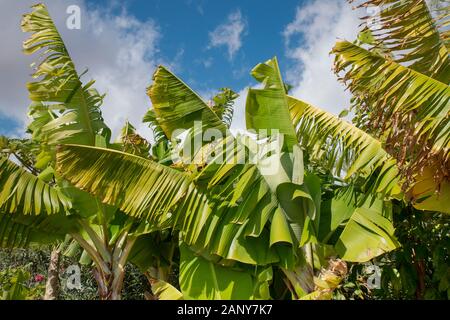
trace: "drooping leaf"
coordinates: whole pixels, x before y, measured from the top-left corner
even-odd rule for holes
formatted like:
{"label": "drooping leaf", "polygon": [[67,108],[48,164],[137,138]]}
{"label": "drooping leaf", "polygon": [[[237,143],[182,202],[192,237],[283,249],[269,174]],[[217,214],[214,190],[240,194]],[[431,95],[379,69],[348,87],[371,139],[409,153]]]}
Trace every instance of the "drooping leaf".
{"label": "drooping leaf", "polygon": [[197,256],[187,247],[183,244],[180,248],[181,253],[180,262],[180,284],[181,290],[185,299],[204,300],[251,300],[253,293],[254,281],[249,273],[218,265],[211,262],[200,256]]}
{"label": "drooping leaf", "polygon": [[366,177],[377,174],[376,184],[371,186],[372,190],[390,195],[396,195],[400,193],[401,182],[396,162],[383,148],[380,141],[346,121],[295,98],[289,97],[290,110],[301,146],[307,151],[311,160],[339,176],[345,171],[347,179],[356,174]]}
{"label": "drooping leaf", "polygon": [[412,69],[445,83],[450,82],[450,64],[448,46],[448,36],[449,32],[446,26],[449,22],[448,6],[445,11],[434,14],[429,8],[426,0],[355,0],[349,2],[356,2],[358,7],[373,8],[368,16],[364,17],[370,29],[372,50],[382,47],[384,51],[388,51],[397,63],[408,65]]}
{"label": "drooping leaf", "polygon": [[66,179],[71,182],[74,186],[91,193],[98,197],[103,202],[117,207],[134,218],[141,218],[157,224],[171,217],[170,209],[187,193],[190,182],[189,176],[168,167],[163,166],[149,160],[136,156],[117,151],[91,147],[73,146],[61,146],[57,155],[57,171]]}
{"label": "drooping leaf", "polygon": [[38,178],[15,164],[4,158],[0,158],[0,209],[4,212],[12,214],[18,212],[25,215],[33,215],[65,213],[71,206],[71,202],[61,191],[54,188]]}
{"label": "drooping leaf", "polygon": [[435,79],[368,50],[345,41],[339,41],[333,51],[336,56],[336,71],[342,78],[354,96],[354,105],[358,105],[357,112],[358,125],[376,136],[382,142],[385,149],[397,160],[401,175],[405,177],[404,189],[408,189],[413,185],[417,174],[427,167],[434,167],[437,171],[433,174],[442,181],[448,180],[448,171],[450,140],[449,130],[450,126],[449,118],[450,110],[450,88],[448,84]]}
{"label": "drooping leaf", "polygon": [[[450,139],[446,126],[448,122],[450,110],[450,89],[447,84],[439,81],[370,52],[360,47],[345,41],[339,41],[333,50],[336,57],[336,72],[347,70],[344,79],[355,96],[377,97],[378,101],[372,108],[383,108],[385,121],[391,123],[389,118],[395,113],[407,114],[411,111],[415,111],[415,121],[422,125],[417,125],[414,134],[419,135],[426,135],[431,140],[436,151],[450,147]],[[446,138],[439,142],[438,138],[447,130]]]}
{"label": "drooping leaf", "polygon": [[27,248],[33,244],[42,245],[54,244],[63,241],[67,234],[78,231],[78,226],[74,217],[67,216],[63,213],[49,215],[43,214],[36,216],[25,215],[19,212],[13,213],[8,213],[0,212],[0,248]]}

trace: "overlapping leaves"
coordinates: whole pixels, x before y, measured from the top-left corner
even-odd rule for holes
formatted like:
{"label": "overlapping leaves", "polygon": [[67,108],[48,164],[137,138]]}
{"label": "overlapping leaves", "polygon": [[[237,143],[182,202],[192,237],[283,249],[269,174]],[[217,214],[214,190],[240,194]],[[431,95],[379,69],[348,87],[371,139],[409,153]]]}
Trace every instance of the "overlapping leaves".
{"label": "overlapping leaves", "polygon": [[411,69],[447,84],[450,82],[449,37],[449,31],[447,27],[450,18],[447,2],[443,9],[436,11],[434,15],[429,8],[426,0],[351,0],[350,2],[358,4],[358,7],[373,8],[368,16],[364,17],[367,22],[372,38],[370,42],[372,50],[381,48],[392,56],[397,63],[408,65]]}
{"label": "overlapping leaves", "polygon": [[148,89],[148,94],[152,101],[154,111],[157,117],[157,121],[164,131],[167,137],[171,139],[172,135],[175,130],[189,129],[193,127],[195,121],[201,121],[203,126],[211,128],[216,128],[223,132],[226,132],[227,127],[209,106],[203,101],[201,97],[194,92],[181,80],[163,66],[159,66],[153,76],[153,83]]}
{"label": "overlapping leaves", "polygon": [[27,245],[31,242],[44,243],[62,239],[66,233],[76,229],[75,225],[66,214],[71,207],[71,201],[59,190],[47,184],[32,174],[4,158],[0,158],[0,246],[5,247],[23,247]]}
{"label": "overlapping leaves", "polygon": [[25,215],[31,215],[50,214],[55,214],[64,212],[71,207],[70,200],[60,191],[50,186],[39,179],[37,177],[4,158],[0,158],[0,208],[3,212],[12,213],[19,211]]}
{"label": "overlapping leaves", "polygon": [[369,129],[386,144],[386,149],[398,160],[402,175],[407,177],[409,181],[414,180],[417,174],[426,167],[433,166],[438,170],[434,173],[438,181],[448,179],[448,171],[450,140],[449,130],[450,126],[449,118],[450,110],[450,87],[446,84],[348,42],[340,41],[336,45],[333,51],[336,56],[336,73],[343,72],[343,80],[356,98],[355,103],[359,103],[361,108],[368,115],[364,126]]}
{"label": "overlapping leaves", "polygon": [[389,195],[396,195],[400,193],[400,181],[399,172],[396,161],[383,149],[381,142],[348,122],[298,99],[289,96],[288,100],[292,119],[297,132],[298,138],[302,146],[306,150],[310,160],[340,176],[344,173],[348,179],[357,173],[361,176],[368,177],[372,176],[376,179],[374,185],[368,186],[368,190]]}

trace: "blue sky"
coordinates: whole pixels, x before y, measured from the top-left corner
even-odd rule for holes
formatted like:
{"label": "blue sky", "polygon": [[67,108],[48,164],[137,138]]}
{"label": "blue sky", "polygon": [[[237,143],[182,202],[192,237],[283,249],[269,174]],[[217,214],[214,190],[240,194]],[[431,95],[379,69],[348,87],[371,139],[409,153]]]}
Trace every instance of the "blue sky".
{"label": "blue sky", "polygon": [[[158,64],[165,64],[207,100],[221,87],[230,87],[241,95],[236,104],[235,129],[244,129],[245,98],[247,87],[257,84],[248,73],[258,63],[277,55],[286,81],[295,86],[292,94],[336,114],[348,105],[348,96],[331,71],[332,59],[328,54],[337,38],[354,39],[358,28],[358,15],[345,0],[291,0],[275,1],[229,0],[225,1],[207,0],[125,0],[49,0],[43,2],[47,5],[79,71],[89,68],[88,78],[97,79],[97,89],[107,94],[103,110],[106,120],[116,134],[126,120],[130,120],[146,138],[151,132],[141,122],[142,116],[151,105],[144,89],[151,84],[151,75]],[[30,74],[29,64],[36,58],[22,56],[21,43],[26,37],[20,30],[20,18],[35,1],[29,0],[2,0],[2,9],[0,16],[0,37],[5,40],[0,55],[0,134],[21,135],[27,123],[26,113],[28,102],[25,86]],[[81,30],[70,30],[66,27],[67,7],[74,4],[81,8]]]}
{"label": "blue sky", "polygon": [[[252,82],[249,72],[253,66],[276,55],[281,61],[281,65],[287,65],[284,49],[284,40],[282,34],[285,26],[295,18],[296,7],[302,5],[304,1],[292,0],[284,0],[281,6],[279,1],[260,1],[256,2],[251,0],[205,1],[184,0],[180,1],[154,1],[132,0],[127,5],[128,11],[141,20],[154,19],[159,24],[163,38],[160,43],[161,55],[169,57],[174,57],[182,52],[179,64],[178,74],[198,90],[205,90],[227,86],[239,89]],[[241,36],[242,45],[230,60],[226,46],[217,47],[208,49],[210,38],[209,34],[220,24],[227,24],[228,16],[240,11],[245,30]],[[96,5],[102,5],[97,1],[89,1]]]}

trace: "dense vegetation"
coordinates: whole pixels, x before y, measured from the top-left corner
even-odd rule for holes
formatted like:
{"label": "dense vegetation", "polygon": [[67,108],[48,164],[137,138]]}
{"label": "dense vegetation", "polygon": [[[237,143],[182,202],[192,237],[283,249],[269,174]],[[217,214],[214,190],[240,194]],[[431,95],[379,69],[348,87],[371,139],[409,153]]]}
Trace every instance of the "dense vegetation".
{"label": "dense vegetation", "polygon": [[[353,95],[350,111],[354,114],[353,124],[289,95],[276,58],[257,65],[251,72],[261,89],[249,89],[246,105],[246,124],[250,134],[232,134],[229,129],[233,115],[233,101],[238,97],[231,89],[222,89],[208,104],[167,68],[158,66],[147,92],[153,106],[143,118],[155,134],[151,145],[127,122],[115,141],[100,112],[104,97],[94,89],[94,81],[83,81],[45,6],[40,3],[23,17],[22,28],[31,35],[24,45],[25,54],[42,54],[28,87],[30,101],[27,139],[0,138],[0,225],[0,284],[4,299],[27,299],[54,298],[154,299],[447,299],[450,295],[449,237],[450,165],[450,87],[448,7],[429,8],[425,0],[372,0],[356,3],[361,6],[380,5],[377,28],[364,23],[356,41],[338,41],[332,51],[335,58],[335,73]],[[81,263],[84,291],[66,290],[64,268]],[[368,286],[373,270],[381,270],[381,286]]]}

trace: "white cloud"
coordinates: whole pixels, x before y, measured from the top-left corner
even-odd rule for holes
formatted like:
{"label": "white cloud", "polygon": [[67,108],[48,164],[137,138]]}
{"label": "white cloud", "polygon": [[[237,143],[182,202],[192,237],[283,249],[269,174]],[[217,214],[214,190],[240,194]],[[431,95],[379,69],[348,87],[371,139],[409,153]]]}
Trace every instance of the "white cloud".
{"label": "white cloud", "polygon": [[[107,94],[102,109],[106,121],[116,135],[126,119],[133,123],[145,137],[150,137],[150,131],[141,121],[143,116],[150,106],[150,101],[146,94],[146,88],[151,82],[152,74],[157,64],[162,62],[158,52],[158,42],[162,36],[156,23],[150,19],[144,22],[138,20],[122,8],[119,14],[112,14],[108,8],[88,8],[83,0],[72,0],[69,5],[78,4],[81,9],[81,30],[68,30],[65,23],[67,18],[66,9],[68,4],[61,1],[46,1],[51,15],[60,31],[79,72],[89,68],[88,74],[84,76],[84,82],[95,78],[98,91]],[[25,126],[27,107],[29,103],[25,83],[31,80],[29,76],[31,72],[29,64],[38,57],[25,57],[21,51],[21,43],[27,36],[20,31],[20,23],[21,15],[32,10],[28,7],[36,1],[5,1],[0,12],[0,36],[2,40],[2,49],[0,53],[0,113],[21,122]]]}
{"label": "white cloud", "polygon": [[295,19],[285,27],[283,34],[286,46],[287,56],[294,60],[294,66],[287,74],[287,81],[294,86],[293,95],[337,115],[344,108],[349,106],[350,95],[338,81],[332,70],[333,58],[329,53],[338,39],[346,39],[352,41],[356,38],[359,24],[358,12],[352,10],[352,6],[345,1],[333,1],[315,0],[297,8]]}
{"label": "white cloud", "polygon": [[213,31],[209,33],[210,41],[208,48],[226,46],[228,51],[228,55],[230,60],[234,57],[235,53],[242,47],[242,37],[246,34],[247,24],[245,19],[242,15],[240,10],[236,10],[229,15],[226,22],[220,25]]}

